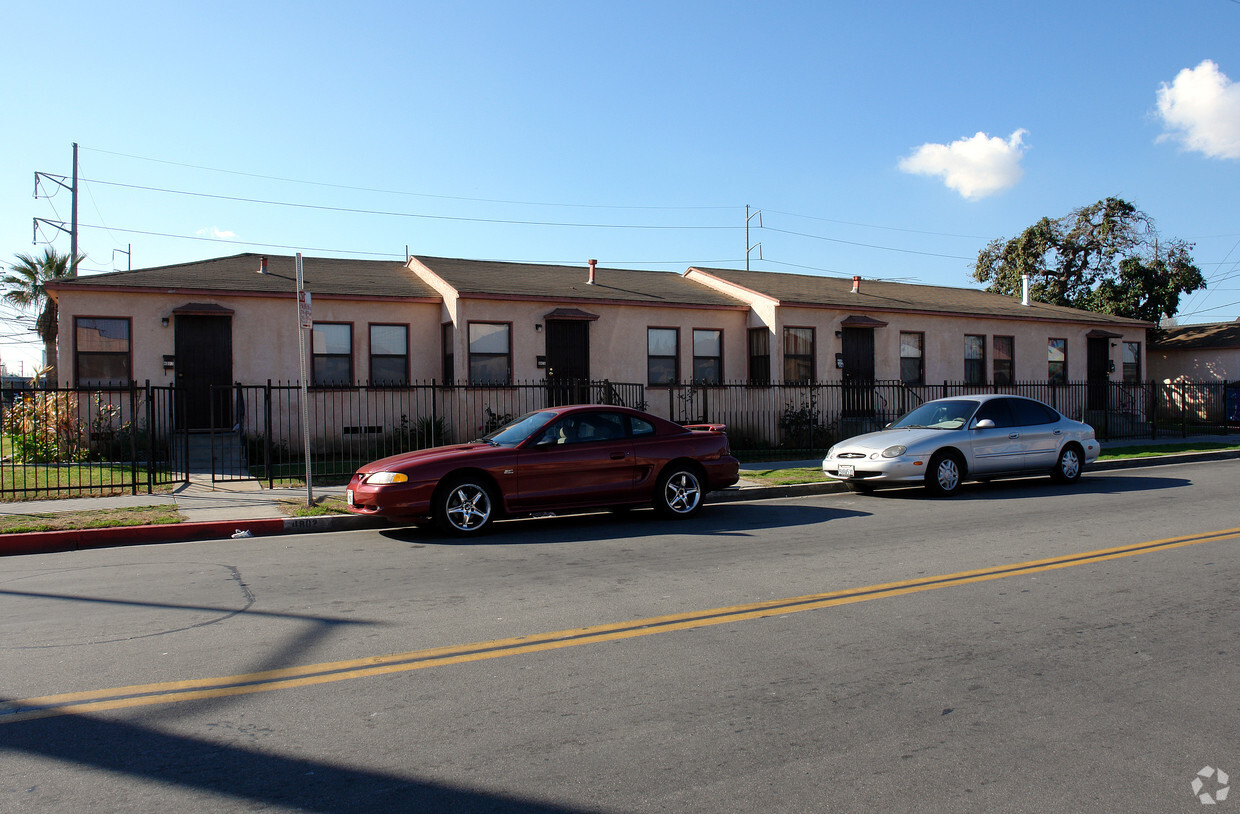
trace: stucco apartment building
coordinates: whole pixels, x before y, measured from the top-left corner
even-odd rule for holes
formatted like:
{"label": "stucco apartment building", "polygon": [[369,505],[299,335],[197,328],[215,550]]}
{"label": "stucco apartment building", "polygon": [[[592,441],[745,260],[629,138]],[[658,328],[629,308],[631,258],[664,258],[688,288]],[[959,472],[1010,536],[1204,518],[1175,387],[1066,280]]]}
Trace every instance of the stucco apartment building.
{"label": "stucco apartment building", "polygon": [[1186,381],[1203,382],[1240,382],[1240,320],[1229,322],[1219,322],[1180,326],[1161,330],[1151,344],[1149,359],[1149,376],[1155,381],[1170,383]]}
{"label": "stucco apartment building", "polygon": [[[691,267],[682,274],[597,267],[595,262],[561,266],[414,256],[407,262],[304,258],[304,282],[313,299],[311,383],[392,386],[431,381],[483,384],[588,379],[639,383],[652,390],[683,382],[750,384],[891,380],[914,384],[1145,380],[1147,323],[966,289],[793,274]],[[300,379],[294,257],[268,256],[249,253],[195,262],[75,278],[47,285],[59,306],[58,377],[62,383],[89,387],[137,380],[195,388],[236,382],[293,381]]]}

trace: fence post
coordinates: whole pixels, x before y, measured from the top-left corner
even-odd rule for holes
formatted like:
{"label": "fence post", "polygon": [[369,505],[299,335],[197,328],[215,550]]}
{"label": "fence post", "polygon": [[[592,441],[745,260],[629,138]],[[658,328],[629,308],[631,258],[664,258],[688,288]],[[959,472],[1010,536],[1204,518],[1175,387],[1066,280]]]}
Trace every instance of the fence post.
{"label": "fence post", "polygon": [[151,494],[153,490],[153,472],[155,457],[155,447],[154,442],[155,430],[153,418],[154,414],[153,395],[149,378],[145,383],[145,406],[147,429],[147,436],[146,487],[147,494]]}
{"label": "fence post", "polygon": [[272,439],[273,432],[272,423],[272,382],[268,378],[264,390],[264,399],[265,421],[266,427],[264,449],[264,464],[268,478],[268,489],[274,488],[274,463],[272,459],[273,444]]}
{"label": "fence post", "polygon": [[1224,437],[1229,434],[1230,420],[1230,416],[1228,410],[1228,396],[1229,386],[1228,381],[1224,378],[1222,389],[1222,419],[1221,423]]}
{"label": "fence post", "polygon": [[1187,438],[1187,383],[1183,380],[1180,381],[1180,401],[1181,423],[1181,430],[1182,438]]}
{"label": "fence post", "polygon": [[138,468],[137,459],[137,440],[136,436],[137,426],[137,388],[135,380],[129,380],[130,433],[131,485],[131,495],[137,495]]}

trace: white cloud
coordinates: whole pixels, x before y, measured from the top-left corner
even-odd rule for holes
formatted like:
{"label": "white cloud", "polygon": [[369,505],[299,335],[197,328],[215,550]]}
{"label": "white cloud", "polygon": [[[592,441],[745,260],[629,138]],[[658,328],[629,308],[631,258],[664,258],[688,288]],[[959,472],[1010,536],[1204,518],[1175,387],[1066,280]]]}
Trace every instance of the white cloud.
{"label": "white cloud", "polygon": [[1232,82],[1212,60],[1204,60],[1195,68],[1181,70],[1171,84],[1163,83],[1156,94],[1158,111],[1168,132],[1163,134],[1159,140],[1173,139],[1181,142],[1187,149],[1200,152],[1211,158],[1240,158],[1240,83]]}
{"label": "white cloud", "polygon": [[216,239],[232,239],[237,237],[236,233],[228,230],[222,230],[217,227],[207,227],[197,230],[196,235],[204,237],[208,237]]}
{"label": "white cloud", "polygon": [[976,200],[1012,187],[1023,177],[1024,171],[1019,165],[1024,152],[1023,138],[1027,131],[1019,128],[1006,140],[979,132],[972,137],[958,140],[947,145],[928,143],[918,147],[911,155],[899,161],[899,169],[907,173],[941,177],[946,185],[967,199]]}

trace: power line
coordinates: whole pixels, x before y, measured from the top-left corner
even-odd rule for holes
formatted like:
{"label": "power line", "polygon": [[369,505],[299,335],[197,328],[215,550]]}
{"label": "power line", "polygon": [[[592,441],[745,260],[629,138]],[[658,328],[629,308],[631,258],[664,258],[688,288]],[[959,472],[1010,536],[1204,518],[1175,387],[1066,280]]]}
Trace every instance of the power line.
{"label": "power line", "polygon": [[182,235],[116,227],[110,227],[88,224],[79,224],[80,228],[100,229],[117,232],[182,240],[188,240],[265,248],[274,248],[298,251],[322,253],[332,255],[351,255],[405,258],[404,253],[388,253],[314,247],[255,242],[198,236]]}
{"label": "power line", "polygon": [[87,150],[131,159],[258,179],[354,191],[368,192],[455,201],[515,205],[572,208],[634,210],[733,210],[735,206],[712,205],[706,206],[671,205],[647,205],[637,206],[594,204],[575,204],[480,198],[440,195],[379,188],[372,188],[298,179],[244,172],[139,156],[95,148],[81,147]]}
{"label": "power line", "polygon": [[210,199],[340,213],[434,220],[511,225],[574,228],[676,230],[733,230],[741,227],[725,226],[624,224],[553,222],[503,219],[493,219],[360,209],[232,196],[129,184],[95,179],[82,179],[92,183],[123,188]]}
{"label": "power line", "polygon": [[840,220],[802,214],[769,209],[765,209],[766,213],[777,214],[835,224],[891,231],[940,237],[946,237],[976,240],[990,240],[991,238],[983,236],[956,234],[887,226]]}
{"label": "power line", "polygon": [[963,260],[974,260],[976,257],[952,255],[876,245],[798,232],[771,227],[761,227],[767,230],[778,233],[802,237],[853,246],[925,256]]}

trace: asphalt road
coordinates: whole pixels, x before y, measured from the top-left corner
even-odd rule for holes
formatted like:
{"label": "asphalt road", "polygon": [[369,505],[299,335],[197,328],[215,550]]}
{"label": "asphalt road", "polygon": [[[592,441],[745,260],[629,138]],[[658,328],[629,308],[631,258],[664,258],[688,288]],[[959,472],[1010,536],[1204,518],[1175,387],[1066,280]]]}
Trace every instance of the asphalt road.
{"label": "asphalt road", "polygon": [[[0,811],[807,811],[1200,811],[1191,783],[1206,766],[1240,779],[1240,501],[1240,461],[1088,474],[1075,488],[1034,479],[967,487],[960,498],[934,501],[917,490],[716,505],[691,522],[667,523],[641,511],[505,523],[483,541],[462,545],[412,529],[138,547],[5,558],[0,580]],[[1240,791],[1207,810],[1240,809]],[[1198,792],[1221,796],[1215,770]]]}

